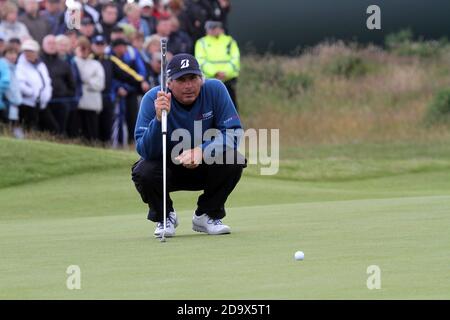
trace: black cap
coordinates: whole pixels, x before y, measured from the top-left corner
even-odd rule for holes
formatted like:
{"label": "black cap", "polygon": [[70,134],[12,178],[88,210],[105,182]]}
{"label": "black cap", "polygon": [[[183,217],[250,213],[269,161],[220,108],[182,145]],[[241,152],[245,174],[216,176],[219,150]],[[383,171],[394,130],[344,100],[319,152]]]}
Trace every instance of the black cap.
{"label": "black cap", "polygon": [[94,23],[92,19],[90,16],[85,16],[87,17],[83,17],[81,21],[81,25],[85,25],[94,24]]}
{"label": "black cap", "polygon": [[183,54],[178,54],[174,56],[168,64],[167,69],[167,74],[168,78],[170,78],[174,80],[182,76],[187,74],[191,74],[202,75],[199,65],[195,57],[189,54],[181,53]]}
{"label": "black cap", "polygon": [[95,44],[106,44],[106,40],[105,40],[104,36],[100,35],[96,35],[98,36],[95,36],[92,42]]}
{"label": "black cap", "polygon": [[124,29],[120,26],[119,25],[115,25],[111,30],[111,33],[123,33],[124,31]]}
{"label": "black cap", "polygon": [[128,45],[128,42],[125,40],[121,38],[120,38],[113,40],[111,43],[111,47],[113,48],[120,45]]}
{"label": "black cap", "polygon": [[11,43],[21,44],[21,42],[20,38],[15,37],[11,37],[13,38],[10,38],[8,42]]}

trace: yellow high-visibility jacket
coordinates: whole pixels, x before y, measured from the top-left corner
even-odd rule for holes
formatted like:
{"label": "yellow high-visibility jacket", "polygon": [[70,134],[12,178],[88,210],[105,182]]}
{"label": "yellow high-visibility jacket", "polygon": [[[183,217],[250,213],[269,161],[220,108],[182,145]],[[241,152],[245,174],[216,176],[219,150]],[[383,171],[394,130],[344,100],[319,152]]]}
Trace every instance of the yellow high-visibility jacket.
{"label": "yellow high-visibility jacket", "polygon": [[226,75],[225,81],[238,77],[240,69],[240,52],[236,41],[229,35],[222,34],[218,37],[215,37],[208,35],[197,40],[195,47],[195,56],[199,63],[200,67],[206,78],[214,78],[217,72],[224,72]]}

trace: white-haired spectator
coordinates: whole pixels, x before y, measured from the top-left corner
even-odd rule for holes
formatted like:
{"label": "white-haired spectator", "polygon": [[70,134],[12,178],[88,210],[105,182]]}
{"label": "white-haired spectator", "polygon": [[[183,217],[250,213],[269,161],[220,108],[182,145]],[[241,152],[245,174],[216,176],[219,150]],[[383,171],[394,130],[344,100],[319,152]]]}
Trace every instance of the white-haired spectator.
{"label": "white-haired spectator", "polygon": [[69,55],[73,53],[72,48],[71,41],[69,37],[65,35],[59,35],[55,37],[56,43],[56,49],[59,56],[64,59]]}
{"label": "white-haired spectator", "polygon": [[11,2],[6,2],[3,7],[1,14],[0,31],[3,35],[5,41],[9,41],[9,39],[14,38],[18,38],[21,40],[23,40],[30,37],[27,27],[22,23],[18,21],[18,6]]}

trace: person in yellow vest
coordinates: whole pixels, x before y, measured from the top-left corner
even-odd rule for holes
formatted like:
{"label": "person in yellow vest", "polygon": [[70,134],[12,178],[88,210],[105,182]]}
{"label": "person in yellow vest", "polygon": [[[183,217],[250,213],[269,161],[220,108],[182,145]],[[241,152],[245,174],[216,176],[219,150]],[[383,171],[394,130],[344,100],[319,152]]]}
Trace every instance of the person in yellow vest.
{"label": "person in yellow vest", "polygon": [[231,36],[224,34],[224,29],[221,22],[217,21],[207,21],[205,27],[207,35],[196,41],[195,48],[195,56],[199,63],[202,71],[206,78],[215,78],[221,80],[225,85],[237,110],[236,87],[240,69],[240,52],[236,42]]}

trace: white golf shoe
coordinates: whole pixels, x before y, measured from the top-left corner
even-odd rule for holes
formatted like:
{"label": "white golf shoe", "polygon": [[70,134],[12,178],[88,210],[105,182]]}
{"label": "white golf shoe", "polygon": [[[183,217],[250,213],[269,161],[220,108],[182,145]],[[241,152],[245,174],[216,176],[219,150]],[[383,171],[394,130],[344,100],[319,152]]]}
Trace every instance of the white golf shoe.
{"label": "white golf shoe", "polygon": [[220,219],[214,219],[210,218],[206,213],[198,217],[195,212],[192,220],[193,226],[193,230],[199,232],[203,232],[212,235],[229,234],[231,231],[229,226],[223,224]]}
{"label": "white golf shoe", "polygon": [[[175,234],[175,229],[178,225],[178,221],[177,217],[176,212],[170,212],[167,218],[166,219],[166,228],[165,237],[173,237]],[[163,222],[158,222],[156,228],[154,232],[154,236],[157,238],[161,238],[163,233],[164,233],[164,226]]]}

